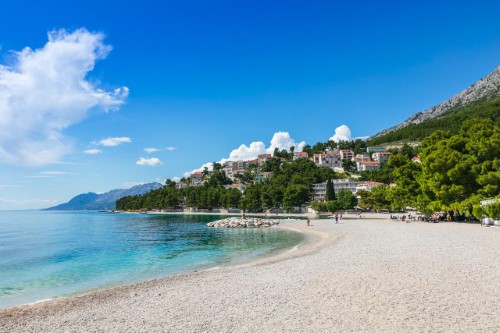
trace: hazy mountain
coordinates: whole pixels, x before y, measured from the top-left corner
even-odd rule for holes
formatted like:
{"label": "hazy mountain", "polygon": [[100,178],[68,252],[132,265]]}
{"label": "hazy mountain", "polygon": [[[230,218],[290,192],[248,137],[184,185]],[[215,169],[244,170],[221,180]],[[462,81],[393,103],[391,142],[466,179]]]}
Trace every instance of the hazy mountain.
{"label": "hazy mountain", "polygon": [[420,124],[429,120],[437,118],[455,111],[462,110],[467,106],[472,105],[481,101],[486,101],[500,97],[500,66],[498,66],[492,73],[478,81],[468,88],[444,102],[427,110],[416,113],[400,124],[384,130],[369,139],[373,139],[408,126],[413,125]]}
{"label": "hazy mountain", "polygon": [[163,185],[159,183],[155,182],[139,185],[138,185],[128,189],[117,189],[101,194],[97,194],[92,192],[81,194],[76,196],[66,203],[45,209],[47,210],[108,210],[115,209],[116,200],[126,196],[130,196],[141,195],[156,189],[163,187]]}

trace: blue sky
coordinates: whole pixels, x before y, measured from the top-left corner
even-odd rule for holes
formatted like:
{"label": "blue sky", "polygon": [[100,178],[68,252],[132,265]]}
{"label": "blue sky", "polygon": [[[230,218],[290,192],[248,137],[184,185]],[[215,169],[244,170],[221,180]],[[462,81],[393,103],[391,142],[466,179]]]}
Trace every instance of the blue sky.
{"label": "blue sky", "polygon": [[[66,201],[77,194],[90,191],[102,192],[139,183],[178,177],[209,162],[237,156],[246,157],[267,149],[329,140],[340,125],[348,125],[352,137],[369,136],[445,100],[491,72],[500,64],[500,26],[497,19],[499,1],[421,1],[413,3],[402,1],[163,1],[124,2],[120,1],[87,1],[69,5],[54,1],[11,3],[3,4],[0,14],[0,181],[0,209],[42,208]],[[155,152],[146,152],[144,148],[157,148]]]}

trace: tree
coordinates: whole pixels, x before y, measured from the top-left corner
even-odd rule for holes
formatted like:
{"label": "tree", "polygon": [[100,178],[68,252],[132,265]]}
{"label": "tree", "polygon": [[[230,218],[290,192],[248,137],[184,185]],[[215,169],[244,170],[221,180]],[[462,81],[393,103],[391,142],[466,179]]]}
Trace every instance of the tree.
{"label": "tree", "polygon": [[342,162],[342,168],[343,168],[345,172],[352,172],[356,171],[356,162],[352,160],[347,159],[343,159]]}
{"label": "tree", "polygon": [[374,206],[374,200],[372,199],[372,195],[370,191],[363,190],[359,190],[357,193],[357,194],[360,198],[358,205],[361,208],[367,210],[372,210]]}
{"label": "tree", "polygon": [[308,186],[304,185],[291,185],[285,189],[283,201],[285,208],[289,210],[295,207],[299,207],[304,203],[309,201],[310,197],[310,190]]}
{"label": "tree", "polygon": [[336,200],[334,200],[326,202],[327,211],[333,213],[341,209],[343,209],[342,204],[340,201]]}
{"label": "tree", "polygon": [[339,191],[338,196],[337,203],[339,208],[344,210],[351,209],[355,207],[357,203],[357,199],[355,195],[350,191],[344,189]]}
{"label": "tree", "polygon": [[331,201],[335,200],[335,192],[333,183],[331,179],[329,178],[326,184],[326,201]]}
{"label": "tree", "polygon": [[384,209],[390,209],[390,205],[391,203],[389,199],[388,198],[389,187],[385,185],[380,185],[382,186],[373,187],[371,191],[371,199],[373,202],[373,208],[377,210]]}

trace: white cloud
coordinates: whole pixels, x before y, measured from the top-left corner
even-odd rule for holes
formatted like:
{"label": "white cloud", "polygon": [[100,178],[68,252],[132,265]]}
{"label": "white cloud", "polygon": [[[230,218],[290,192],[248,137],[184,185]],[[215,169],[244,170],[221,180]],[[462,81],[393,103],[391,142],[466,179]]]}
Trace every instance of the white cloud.
{"label": "white cloud", "polygon": [[240,145],[237,149],[232,150],[229,156],[226,160],[228,161],[247,160],[255,159],[258,155],[267,153],[264,142],[257,141],[259,142],[252,142],[248,147],[244,144]]}
{"label": "white cloud", "polygon": [[98,149],[89,149],[84,151],[85,154],[94,155],[102,153],[102,150]]}
{"label": "white cloud", "polygon": [[65,175],[69,173],[62,171],[43,171],[45,172],[40,172],[41,175]]}
{"label": "white cloud", "polygon": [[138,161],[136,163],[137,165],[146,166],[156,166],[164,164],[157,158],[155,157],[150,158],[146,158],[140,157]]}
{"label": "white cloud", "polygon": [[123,104],[128,94],[128,88],[124,87],[109,91],[102,90],[86,79],[88,73],[92,71],[97,60],[104,59],[112,48],[103,43],[104,35],[80,29],[70,33],[64,30],[55,30],[48,33],[48,42],[42,48],[33,50],[27,47],[19,52],[14,52],[14,65],[0,66],[0,162],[24,165],[43,165],[57,162],[66,154],[72,151],[71,139],[64,136],[63,130],[85,119],[91,110],[101,109],[105,112],[116,109]]}
{"label": "white cloud", "polygon": [[151,147],[149,148],[145,148],[144,151],[148,153],[152,153],[162,151],[173,151],[177,149],[174,147],[167,147],[163,149]]}
{"label": "white cloud", "polygon": [[176,176],[174,177],[173,178],[172,176],[171,181],[178,182],[179,182],[181,178]]}
{"label": "white cloud", "polygon": [[0,189],[11,188],[18,188],[22,186],[19,185],[9,185],[3,184],[5,185],[0,184]]}
{"label": "white cloud", "polygon": [[[306,143],[303,141],[298,143],[294,140],[293,140],[288,132],[276,132],[270,142],[270,145],[267,149],[265,145],[262,141],[251,142],[249,146],[243,144],[231,151],[228,158],[221,159],[218,163],[224,163],[228,161],[249,160],[256,159],[261,154],[273,154],[276,147],[280,150],[285,149],[289,151],[291,147],[295,147],[294,151],[301,152]],[[201,171],[206,167],[207,167],[209,171],[213,169],[213,163],[206,163],[199,168],[184,173],[184,177],[187,177],[194,172]]]}
{"label": "white cloud", "polygon": [[132,143],[131,138],[127,137],[111,137],[109,138],[103,139],[96,143],[98,145],[108,147],[114,147],[120,145],[124,143]]}
{"label": "white cloud", "polygon": [[345,125],[341,125],[335,129],[335,133],[329,140],[337,142],[342,141],[351,141],[352,139],[351,135],[351,131],[349,127]]}
{"label": "white cloud", "polygon": [[268,149],[267,147],[267,152],[271,154],[274,152],[275,148],[279,148],[277,149],[282,150],[284,149],[289,151],[291,147],[294,147],[294,151],[298,152],[302,151],[302,150],[306,143],[303,141],[299,143],[298,143],[293,140],[288,132],[278,132],[273,135],[273,137],[271,141],[271,145]]}

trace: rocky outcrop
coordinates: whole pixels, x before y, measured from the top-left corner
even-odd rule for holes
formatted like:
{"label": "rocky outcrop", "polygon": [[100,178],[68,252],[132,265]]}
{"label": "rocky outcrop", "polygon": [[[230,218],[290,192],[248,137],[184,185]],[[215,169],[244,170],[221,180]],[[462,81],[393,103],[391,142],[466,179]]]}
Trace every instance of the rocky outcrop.
{"label": "rocky outcrop", "polygon": [[230,217],[232,218],[228,218],[211,222],[207,224],[208,227],[225,228],[251,228],[270,227],[274,225],[278,225],[280,223],[279,220],[273,219],[251,218]]}
{"label": "rocky outcrop", "polygon": [[430,119],[437,118],[453,108],[458,107],[465,106],[480,100],[500,96],[500,66],[498,66],[492,73],[478,81],[474,84],[448,100],[427,110],[416,113],[400,124],[384,130],[371,137],[370,139],[389,133],[412,124],[418,124]]}

